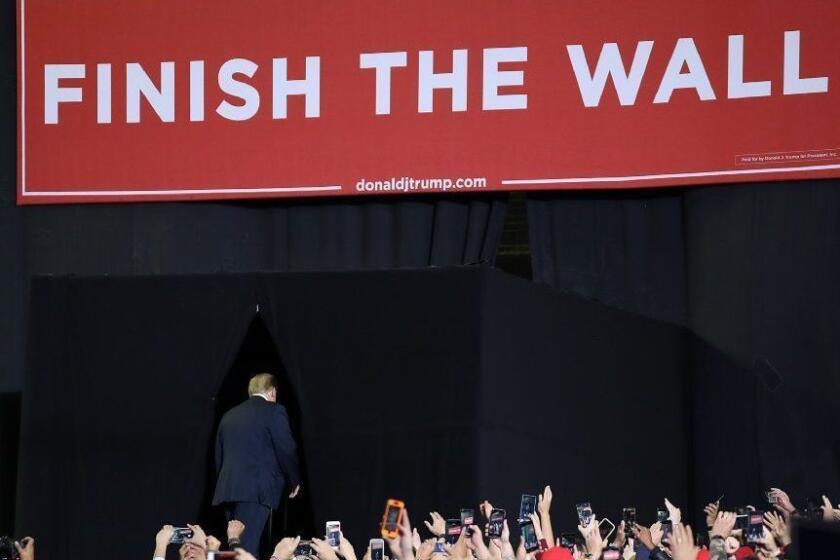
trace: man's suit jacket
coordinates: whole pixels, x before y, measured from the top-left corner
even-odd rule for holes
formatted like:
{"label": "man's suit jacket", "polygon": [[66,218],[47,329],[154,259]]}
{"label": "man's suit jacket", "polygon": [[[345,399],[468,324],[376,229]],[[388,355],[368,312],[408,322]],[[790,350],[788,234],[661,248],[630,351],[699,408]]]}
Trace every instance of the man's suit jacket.
{"label": "man's suit jacket", "polygon": [[215,454],[218,477],[212,505],[230,502],[252,502],[276,509],[284,494],[287,487],[293,488],[299,484],[299,475],[296,445],[291,432],[285,408],[281,405],[269,402],[257,395],[226,412],[222,420],[217,433]]}

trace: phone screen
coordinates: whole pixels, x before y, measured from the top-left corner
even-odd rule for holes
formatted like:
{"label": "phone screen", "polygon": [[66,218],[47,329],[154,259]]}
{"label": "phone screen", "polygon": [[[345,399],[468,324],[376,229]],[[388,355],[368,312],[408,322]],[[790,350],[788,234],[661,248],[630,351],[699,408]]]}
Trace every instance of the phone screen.
{"label": "phone screen", "polygon": [[295,550],[294,556],[312,556],[311,541],[307,540],[301,540]]}
{"label": "phone screen", "polygon": [[539,548],[539,543],[533,523],[529,522],[522,525],[521,526],[522,537],[526,551],[530,552]]}
{"label": "phone screen", "polygon": [[599,523],[599,528],[600,534],[603,540],[607,541],[612,534],[615,529],[615,525],[607,518],[602,518]]}
{"label": "phone screen", "polygon": [[385,529],[389,532],[396,532],[399,521],[401,510],[403,508],[390,504],[386,513]]}
{"label": "phone screen", "polygon": [[532,495],[523,494],[521,498],[520,513],[520,520],[528,520],[530,515],[531,514],[535,513],[536,503],[536,496]]}
{"label": "phone screen", "polygon": [[384,560],[384,541],[381,539],[371,539],[369,545],[370,543],[371,556],[371,560]]}
{"label": "phone screen", "polygon": [[622,509],[622,519],[624,523],[624,530],[626,535],[633,536],[634,534],[634,529],[636,522],[636,509],[633,507],[627,507]]}
{"label": "phone screen", "polygon": [[329,544],[332,548],[337,549],[340,543],[340,522],[334,521],[336,522],[327,522],[326,526],[326,530],[327,538]]}
{"label": "phone screen", "polygon": [[490,515],[487,532],[489,537],[493,538],[497,538],[501,537],[506,516],[506,511],[502,509],[493,509]]}
{"label": "phone screen", "polygon": [[172,544],[182,544],[187,541],[193,537],[193,533],[192,529],[188,528],[175,528],[172,536],[170,542]]}
{"label": "phone screen", "polygon": [[579,521],[583,527],[587,527],[592,518],[593,514],[590,502],[585,502],[576,505],[576,507]]}
{"label": "phone screen", "polygon": [[763,513],[759,512],[750,513],[747,527],[745,530],[745,540],[749,543],[757,543],[761,541],[763,537],[763,531],[764,527],[763,520]]}
{"label": "phone screen", "polygon": [[749,516],[750,512],[748,508],[740,507],[736,509],[736,520],[735,529],[746,530],[749,522]]}
{"label": "phone screen", "polygon": [[459,519],[447,519],[445,527],[445,536],[447,544],[455,544],[460,536],[462,529]]}

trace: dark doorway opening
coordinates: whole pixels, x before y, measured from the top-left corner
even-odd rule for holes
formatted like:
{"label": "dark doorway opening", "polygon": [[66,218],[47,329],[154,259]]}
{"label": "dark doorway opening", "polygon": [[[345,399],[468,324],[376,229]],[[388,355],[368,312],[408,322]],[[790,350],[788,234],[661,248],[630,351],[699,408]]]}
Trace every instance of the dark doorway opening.
{"label": "dark doorway opening", "polygon": [[[274,375],[278,382],[278,402],[286,407],[298,448],[303,488],[307,487],[305,458],[301,435],[301,411],[296,395],[274,341],[262,317],[257,314],[249,327],[236,357],[215,398],[215,411],[213,435],[208,452],[208,481],[200,518],[203,527],[210,527],[222,541],[226,534],[226,522],[222,508],[211,508],[216,479],[214,459],[215,436],[220,422],[225,413],[249,398],[247,390],[249,380],[256,374],[266,372]],[[294,500],[284,499],[277,510],[273,512],[265,529],[261,548],[266,558],[283,536],[300,535],[312,536],[314,528],[312,509],[305,491],[300,496]]]}

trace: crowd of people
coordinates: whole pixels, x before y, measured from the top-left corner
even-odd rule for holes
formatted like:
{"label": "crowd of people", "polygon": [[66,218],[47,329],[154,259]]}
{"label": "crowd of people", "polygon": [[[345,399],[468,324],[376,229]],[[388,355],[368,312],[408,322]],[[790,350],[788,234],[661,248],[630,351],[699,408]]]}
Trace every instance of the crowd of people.
{"label": "crowd of people", "polygon": [[[774,510],[763,513],[761,527],[751,535],[737,522],[744,512],[725,511],[718,500],[705,507],[705,528],[699,532],[683,522],[680,509],[666,499],[667,519],[648,525],[621,522],[611,534],[603,535],[596,514],[581,521],[573,543],[555,533],[551,520],[552,491],[547,486],[540,496],[531,519],[539,544],[538,550],[527,552],[522,538],[514,548],[508,521],[504,521],[500,536],[488,536],[488,527],[478,524],[462,531],[454,542],[448,542],[446,520],[438,512],[432,512],[424,523],[430,535],[424,540],[412,525],[407,510],[402,513],[396,538],[387,539],[391,560],[694,560],[785,559],[792,542],[791,526],[801,517],[814,517],[814,511],[797,509],[783,490],[774,488],[767,494]],[[209,560],[226,556],[241,560],[257,560],[239,544],[246,528],[240,521],[232,520],[227,527],[226,555],[220,555],[223,545],[219,539],[207,534],[197,525],[188,526],[193,535],[177,545],[179,558],[183,560]],[[275,547],[270,560],[358,560],[357,551],[362,551],[341,534],[335,547],[325,538],[314,538],[303,548],[300,536],[283,538]],[[167,524],[157,533],[154,560],[165,559],[177,529]],[[823,522],[840,523],[840,506],[834,507],[826,496],[816,512]],[[479,506],[485,521],[489,521],[493,506],[486,501]],[[373,560],[368,546],[361,560]],[[760,513],[752,510],[745,515],[754,516]]]}

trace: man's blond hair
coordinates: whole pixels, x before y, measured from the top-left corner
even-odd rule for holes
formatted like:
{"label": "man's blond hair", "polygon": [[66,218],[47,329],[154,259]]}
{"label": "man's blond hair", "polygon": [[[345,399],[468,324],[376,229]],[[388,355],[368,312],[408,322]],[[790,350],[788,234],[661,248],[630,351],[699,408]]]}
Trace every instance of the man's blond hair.
{"label": "man's blond hair", "polygon": [[277,386],[275,377],[269,373],[259,373],[251,378],[248,385],[248,393],[250,397],[258,394],[266,394],[272,389],[276,390]]}

